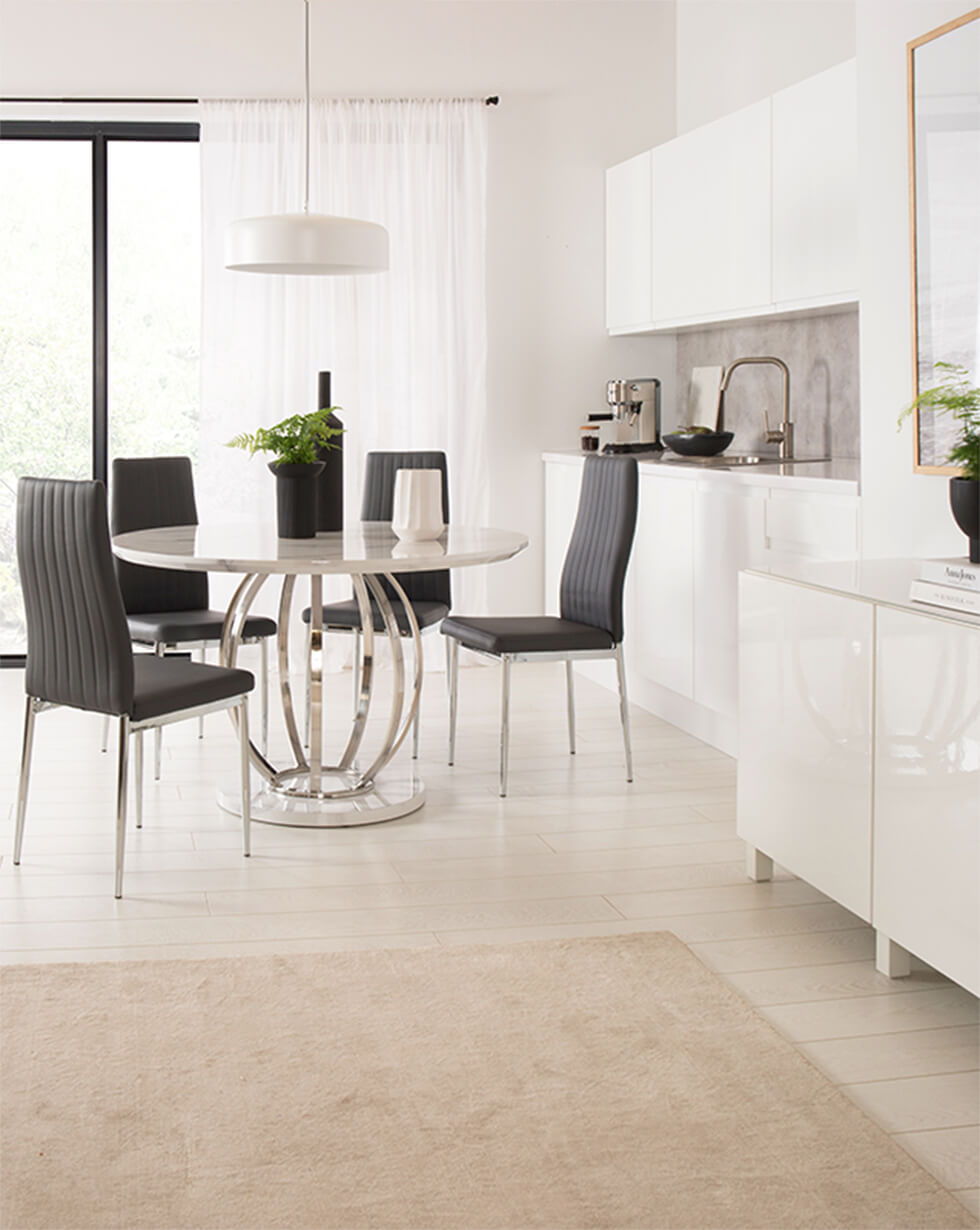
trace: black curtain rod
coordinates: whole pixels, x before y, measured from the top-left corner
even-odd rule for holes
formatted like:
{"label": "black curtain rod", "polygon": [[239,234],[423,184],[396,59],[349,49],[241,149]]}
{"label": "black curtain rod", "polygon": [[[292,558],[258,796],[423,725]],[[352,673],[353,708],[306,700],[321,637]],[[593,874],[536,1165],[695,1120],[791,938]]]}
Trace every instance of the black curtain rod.
{"label": "black curtain rod", "polygon": [[[197,105],[201,100],[194,98],[125,98],[93,97],[61,97],[57,98],[35,97],[17,97],[1,96],[0,103],[8,104],[24,103],[86,104],[104,105],[113,104],[180,105]],[[485,97],[484,102],[486,106],[495,106],[499,104],[499,96],[494,95]]]}

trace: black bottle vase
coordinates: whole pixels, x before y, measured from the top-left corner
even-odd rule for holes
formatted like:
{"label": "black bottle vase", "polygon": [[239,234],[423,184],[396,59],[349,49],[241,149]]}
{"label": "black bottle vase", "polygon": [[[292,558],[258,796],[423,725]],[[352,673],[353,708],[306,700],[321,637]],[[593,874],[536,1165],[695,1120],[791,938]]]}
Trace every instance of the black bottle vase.
{"label": "black bottle vase", "polygon": [[268,467],[276,477],[278,537],[286,539],[314,538],[317,530],[317,479],[323,469],[324,462],[318,461],[311,463],[289,463],[269,462]]}
{"label": "black bottle vase", "polygon": [[[324,464],[317,481],[317,531],[340,532],[343,528],[344,498],[343,471],[343,436],[334,436],[331,441],[335,448],[318,448],[317,455]],[[329,407],[331,403],[331,375],[329,371],[318,373],[317,408]],[[327,420],[330,426],[342,429],[342,420],[335,414],[331,414]]]}
{"label": "black bottle vase", "polygon": [[980,480],[955,477],[950,479],[949,489],[951,511],[958,526],[969,539],[969,559],[971,563],[980,563]]}

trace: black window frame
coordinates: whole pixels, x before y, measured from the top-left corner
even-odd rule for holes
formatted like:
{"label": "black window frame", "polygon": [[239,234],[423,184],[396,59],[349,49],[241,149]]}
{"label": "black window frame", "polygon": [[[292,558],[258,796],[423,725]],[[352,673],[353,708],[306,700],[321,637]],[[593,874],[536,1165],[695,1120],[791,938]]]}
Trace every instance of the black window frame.
{"label": "black window frame", "polygon": [[[90,142],[92,157],[91,208],[92,246],[92,363],[91,477],[107,483],[108,465],[108,210],[107,190],[108,146],[109,141],[168,142],[200,142],[199,122],[153,121],[84,121],[2,120],[0,124],[0,140],[70,140]],[[0,666],[24,666],[24,655],[0,655]]]}

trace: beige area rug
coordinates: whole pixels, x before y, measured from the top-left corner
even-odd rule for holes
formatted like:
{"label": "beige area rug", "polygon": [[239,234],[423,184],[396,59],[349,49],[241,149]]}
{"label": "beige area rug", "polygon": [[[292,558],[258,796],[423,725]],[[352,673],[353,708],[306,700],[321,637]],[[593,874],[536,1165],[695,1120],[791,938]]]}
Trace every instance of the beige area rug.
{"label": "beige area rug", "polygon": [[671,935],[658,933],[516,945],[198,960],[10,967],[2,971],[3,1228],[328,1228],[626,1228],[749,1227],[944,1228],[976,1225],[969,1213]]}

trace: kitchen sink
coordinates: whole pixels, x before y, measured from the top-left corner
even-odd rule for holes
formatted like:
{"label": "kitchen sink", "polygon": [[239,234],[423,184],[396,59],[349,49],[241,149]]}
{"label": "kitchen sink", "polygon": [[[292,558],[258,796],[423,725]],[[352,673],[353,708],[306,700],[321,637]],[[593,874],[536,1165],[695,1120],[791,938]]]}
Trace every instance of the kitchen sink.
{"label": "kitchen sink", "polygon": [[729,468],[762,465],[785,465],[824,462],[831,461],[829,457],[795,457],[790,460],[784,460],[776,456],[749,454],[721,454],[713,456],[663,456],[663,464],[678,465],[693,465],[702,467]]}

